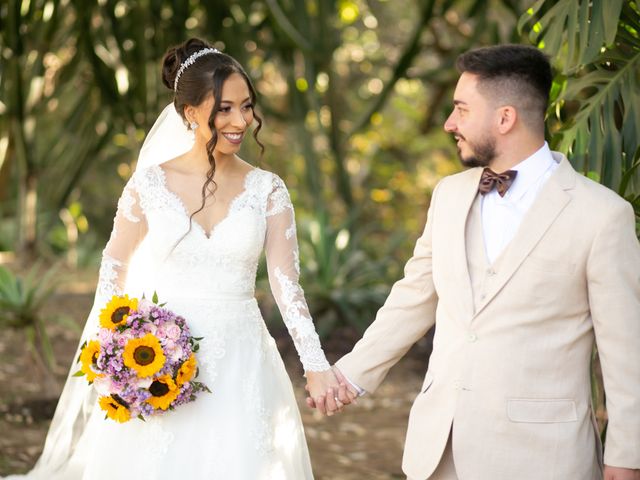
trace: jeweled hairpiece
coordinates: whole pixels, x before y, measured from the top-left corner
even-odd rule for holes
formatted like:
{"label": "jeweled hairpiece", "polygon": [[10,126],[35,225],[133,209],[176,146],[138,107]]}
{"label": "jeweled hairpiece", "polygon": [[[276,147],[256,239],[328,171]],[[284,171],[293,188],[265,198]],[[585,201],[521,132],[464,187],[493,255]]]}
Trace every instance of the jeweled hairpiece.
{"label": "jeweled hairpiece", "polygon": [[189,56],[180,66],[176,75],[174,82],[174,91],[177,91],[178,82],[181,76],[187,68],[194,64],[196,60],[202,56],[210,54],[217,54],[221,52],[215,48],[205,48],[194,53]]}

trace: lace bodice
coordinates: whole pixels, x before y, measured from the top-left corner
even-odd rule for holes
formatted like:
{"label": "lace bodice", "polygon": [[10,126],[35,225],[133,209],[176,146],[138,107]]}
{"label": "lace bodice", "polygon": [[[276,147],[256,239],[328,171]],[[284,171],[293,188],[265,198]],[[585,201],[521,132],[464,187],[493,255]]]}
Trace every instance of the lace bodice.
{"label": "lace bodice", "polygon": [[[261,253],[265,252],[271,290],[306,371],[321,371],[329,368],[309,312],[299,280],[299,262],[294,210],[284,182],[277,175],[256,168],[246,175],[243,190],[231,203],[227,214],[208,235],[198,223],[189,221],[189,214],[180,198],[167,187],[164,171],[159,165],[134,172],[120,197],[112,234],[103,253],[97,292],[100,302],[115,294],[140,295],[135,291],[128,291],[127,279],[134,274],[143,281],[147,291],[157,291],[160,298],[226,299],[251,298],[254,294],[257,268]],[[137,250],[145,250],[146,262],[129,262]]]}

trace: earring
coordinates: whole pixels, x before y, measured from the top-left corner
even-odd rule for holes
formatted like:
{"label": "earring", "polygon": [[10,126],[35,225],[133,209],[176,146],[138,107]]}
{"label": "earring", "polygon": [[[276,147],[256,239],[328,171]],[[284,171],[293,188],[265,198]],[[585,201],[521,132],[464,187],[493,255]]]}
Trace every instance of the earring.
{"label": "earring", "polygon": [[190,128],[191,130],[195,130],[199,127],[198,123],[194,121],[190,123]]}

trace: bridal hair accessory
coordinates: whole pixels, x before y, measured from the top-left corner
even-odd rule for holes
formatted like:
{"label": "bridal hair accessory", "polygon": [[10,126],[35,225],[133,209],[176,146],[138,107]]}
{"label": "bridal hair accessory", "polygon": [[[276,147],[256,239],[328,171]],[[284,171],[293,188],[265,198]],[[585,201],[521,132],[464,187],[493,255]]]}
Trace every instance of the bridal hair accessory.
{"label": "bridal hair accessory", "polygon": [[181,76],[187,68],[194,64],[196,60],[202,56],[210,54],[218,54],[221,52],[215,48],[205,48],[194,53],[189,56],[180,66],[176,75],[174,82],[174,92],[177,91],[178,82]]}
{"label": "bridal hair accessory", "polygon": [[194,401],[201,392],[210,392],[207,386],[195,379],[198,375],[198,364],[195,354],[198,350],[201,338],[193,337],[184,319],[158,303],[157,295],[153,294],[153,302],[124,296],[113,296],[100,313],[100,330],[83,343],[78,360],[81,369],[73,376],[84,376],[100,395],[99,402],[100,408],[106,412],[104,416],[122,424],[136,417],[142,420],[151,416],[163,414],[181,405]]}

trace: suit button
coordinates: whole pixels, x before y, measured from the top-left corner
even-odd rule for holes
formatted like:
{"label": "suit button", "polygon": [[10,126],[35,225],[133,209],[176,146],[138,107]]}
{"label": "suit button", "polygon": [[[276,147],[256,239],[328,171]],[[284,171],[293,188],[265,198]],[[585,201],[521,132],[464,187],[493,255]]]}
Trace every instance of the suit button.
{"label": "suit button", "polygon": [[481,301],[485,299],[486,298],[486,294],[482,293],[484,294],[480,294],[480,297],[479,297]]}
{"label": "suit button", "polygon": [[467,338],[470,343],[474,343],[477,339],[477,335],[475,333],[471,332],[472,333],[469,333]]}
{"label": "suit button", "polygon": [[493,268],[489,268],[487,271],[487,273],[489,276],[493,276],[497,273],[496,272]]}
{"label": "suit button", "polygon": [[453,382],[453,385],[456,390],[460,390],[462,386],[461,382],[456,380],[456,381]]}

